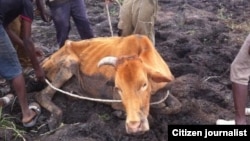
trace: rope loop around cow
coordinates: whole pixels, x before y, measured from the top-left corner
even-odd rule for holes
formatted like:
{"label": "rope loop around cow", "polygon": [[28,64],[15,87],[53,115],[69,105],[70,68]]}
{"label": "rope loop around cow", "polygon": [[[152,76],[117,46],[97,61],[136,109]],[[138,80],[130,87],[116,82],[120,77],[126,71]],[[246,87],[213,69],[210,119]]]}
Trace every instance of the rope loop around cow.
{"label": "rope loop around cow", "polygon": [[[67,95],[75,98],[87,100],[91,101],[100,102],[116,103],[119,103],[123,101],[119,100],[117,100],[111,99],[113,100],[103,99],[93,98],[82,96],[77,95],[72,93],[70,93],[61,89],[59,89],[52,85],[49,81],[50,80],[45,79],[45,82],[53,89],[57,91]],[[170,91],[169,93],[169,90],[168,90],[166,95],[160,100],[159,101],[150,103],[150,105],[154,105],[159,104],[165,101],[169,95]]]}
{"label": "rope loop around cow", "polygon": [[59,89],[54,86],[46,79],[45,78],[46,83],[52,88],[55,90],[67,95],[75,98],[87,100],[92,101],[103,102],[107,102],[116,103],[123,102],[120,100],[114,100],[100,99],[87,97],[81,96],[74,94],[68,92],[61,89]]}
{"label": "rope loop around cow", "polygon": [[150,105],[156,105],[161,103],[165,101],[168,97],[170,93],[169,90],[168,90],[165,96],[160,100],[155,102],[151,102]]}

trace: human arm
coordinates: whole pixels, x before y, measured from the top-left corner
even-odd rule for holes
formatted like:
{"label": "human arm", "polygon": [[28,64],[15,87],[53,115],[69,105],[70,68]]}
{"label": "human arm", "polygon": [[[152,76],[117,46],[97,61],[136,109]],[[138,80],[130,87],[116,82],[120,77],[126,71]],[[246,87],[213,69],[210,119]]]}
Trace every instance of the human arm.
{"label": "human arm", "polygon": [[[5,29],[5,30],[7,33],[13,44],[17,45],[20,50],[25,50],[23,41],[20,36],[21,24],[21,17],[19,17],[17,18],[8,25],[4,25]],[[42,50],[38,48],[35,48],[36,57],[40,58],[40,61],[44,56],[44,54]]]}
{"label": "human arm", "polygon": [[249,44],[248,53],[250,56],[250,46]]}
{"label": "human arm", "polygon": [[[12,42],[16,44],[23,49],[24,49],[23,46],[24,46],[23,43],[22,39],[20,37],[10,26],[10,25],[6,26],[5,25],[5,29],[8,35]],[[15,24],[14,26],[19,26]]]}
{"label": "human arm", "polygon": [[46,22],[50,22],[51,20],[51,16],[48,10],[47,11],[45,4],[46,6],[45,1],[46,0],[36,0],[36,4],[39,11],[40,11],[42,20]]}
{"label": "human arm", "polygon": [[24,48],[26,52],[26,53],[30,59],[32,65],[35,71],[35,72],[37,79],[43,82],[45,81],[45,77],[44,72],[42,69],[36,56],[36,52],[33,42],[31,38],[31,23],[33,22],[26,20],[22,20],[21,23],[21,35],[23,42]]}

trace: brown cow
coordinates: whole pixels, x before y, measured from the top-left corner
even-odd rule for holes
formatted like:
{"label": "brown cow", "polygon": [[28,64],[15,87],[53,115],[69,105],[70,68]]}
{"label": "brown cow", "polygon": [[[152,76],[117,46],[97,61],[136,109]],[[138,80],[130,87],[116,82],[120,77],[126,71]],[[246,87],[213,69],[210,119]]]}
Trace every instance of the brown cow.
{"label": "brown cow", "polygon": [[[168,66],[147,37],[142,35],[131,35],[126,37],[102,37],[78,41],[66,41],[65,45],[47,59],[43,61],[42,67],[44,68],[47,77],[55,87],[59,88],[73,78],[76,78],[78,83],[83,91],[79,91],[79,95],[86,95],[90,97],[98,98],[121,99],[122,103],[113,103],[111,104],[114,109],[124,110],[126,114],[126,123],[125,125],[127,133],[131,134],[138,133],[142,133],[150,129],[148,121],[151,95],[157,94],[159,90],[164,88],[168,83],[174,80],[174,78]],[[48,86],[36,95],[36,100],[52,114],[49,123],[50,128],[56,128],[61,121],[62,115],[62,110],[51,101],[54,94],[55,90]]]}

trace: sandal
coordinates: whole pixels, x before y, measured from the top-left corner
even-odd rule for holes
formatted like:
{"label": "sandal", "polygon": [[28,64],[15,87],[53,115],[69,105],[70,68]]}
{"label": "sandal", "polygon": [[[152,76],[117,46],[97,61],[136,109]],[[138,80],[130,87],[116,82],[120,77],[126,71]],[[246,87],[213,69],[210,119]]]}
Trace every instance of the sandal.
{"label": "sandal", "polygon": [[36,123],[41,113],[41,108],[39,104],[34,102],[29,105],[29,109],[33,110],[36,114],[31,120],[30,122],[24,123],[23,124],[24,127],[33,127]]}
{"label": "sandal", "polygon": [[1,98],[0,99],[0,107],[5,107],[9,105],[13,102],[14,99],[14,95],[12,94],[7,94],[7,95]]}

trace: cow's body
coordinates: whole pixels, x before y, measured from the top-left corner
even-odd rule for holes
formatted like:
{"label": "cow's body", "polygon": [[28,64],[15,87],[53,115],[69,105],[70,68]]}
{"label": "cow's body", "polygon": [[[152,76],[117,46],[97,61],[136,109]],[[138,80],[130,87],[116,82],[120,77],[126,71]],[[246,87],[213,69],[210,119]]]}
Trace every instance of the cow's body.
{"label": "cow's body", "polygon": [[[120,99],[122,100],[122,105],[115,103],[111,106],[116,109],[124,109],[127,115],[126,120],[126,128],[128,133],[134,133],[147,131],[149,128],[147,120],[147,117],[149,113],[149,104],[151,95],[156,94],[157,91],[165,87],[170,82],[174,80],[174,78],[168,66],[146,36],[133,35],[126,37],[107,37],[95,38],[87,40],[77,41],[67,41],[63,47],[43,62],[42,66],[46,73],[47,78],[51,81],[53,85],[59,88],[71,78],[76,77],[83,91],[78,95],[86,95],[97,98]],[[50,123],[53,129],[61,120],[62,112],[51,100],[55,92],[51,87],[47,87],[36,96],[36,97],[40,104],[52,113]],[[111,61],[111,63],[104,60],[98,68],[98,62],[107,56],[118,57],[115,63]],[[114,80],[114,86],[109,84]]]}

